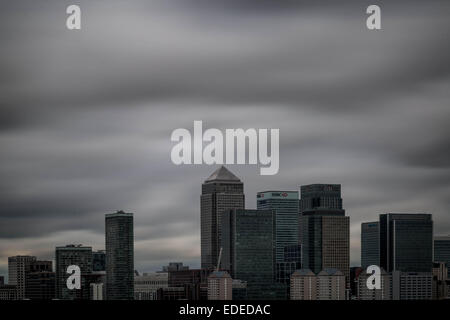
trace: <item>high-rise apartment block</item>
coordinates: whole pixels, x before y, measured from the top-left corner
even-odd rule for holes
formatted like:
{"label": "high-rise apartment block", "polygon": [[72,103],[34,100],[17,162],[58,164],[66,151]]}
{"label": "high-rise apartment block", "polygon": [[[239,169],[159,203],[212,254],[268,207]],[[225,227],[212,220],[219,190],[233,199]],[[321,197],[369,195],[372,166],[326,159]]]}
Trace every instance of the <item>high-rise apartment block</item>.
{"label": "high-rise apartment block", "polygon": [[106,259],[106,300],[132,300],[134,297],[134,241],[133,214],[122,211],[105,215]]}

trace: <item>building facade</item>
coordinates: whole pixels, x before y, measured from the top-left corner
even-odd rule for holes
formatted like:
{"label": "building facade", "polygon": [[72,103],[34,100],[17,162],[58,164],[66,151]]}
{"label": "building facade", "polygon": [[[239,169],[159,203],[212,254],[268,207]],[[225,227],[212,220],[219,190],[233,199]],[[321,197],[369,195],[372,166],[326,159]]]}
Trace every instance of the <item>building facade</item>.
{"label": "building facade", "polygon": [[342,208],[341,186],[337,184],[314,184],[310,185],[301,186],[300,213],[300,231],[303,256],[303,268],[309,269],[316,274],[325,269],[338,269],[345,275],[347,284],[349,285],[350,272],[349,268],[350,252],[350,219]]}
{"label": "building facade", "polygon": [[433,223],[431,214],[388,213],[380,215],[379,225],[380,239],[380,267],[389,272],[395,271],[410,272],[424,272],[431,273],[433,253]]}
{"label": "building facade", "polygon": [[8,258],[8,284],[14,286],[17,291],[16,295],[16,299],[20,300],[25,298],[26,286],[26,275],[32,262],[36,261],[36,256],[13,256]]}
{"label": "building facade", "polygon": [[262,210],[274,210],[276,215],[276,250],[275,254],[276,258],[276,262],[284,262],[284,251],[285,247],[298,245],[299,206],[298,193],[297,191],[266,191],[257,193],[257,209]]}
{"label": "building facade", "polygon": [[274,210],[256,210],[234,209],[223,214],[222,219],[222,246],[223,250],[222,261],[222,269],[229,271],[232,278],[242,280],[247,282],[247,293],[248,299],[274,299],[285,293],[281,287],[275,284],[275,241],[276,223]]}
{"label": "building facade", "polygon": [[392,279],[391,275],[386,272],[381,268],[381,275],[380,279],[381,289],[369,289],[367,286],[367,281],[371,274],[367,274],[364,268],[359,274],[356,279],[357,289],[356,296],[357,300],[392,300]]}
{"label": "building facade", "polygon": [[224,212],[231,209],[243,209],[245,205],[245,201],[243,188],[243,184],[240,179],[223,166],[213,173],[202,185],[202,192],[200,201],[201,213],[201,269],[212,269],[216,268],[218,256],[220,251],[221,233],[221,217]]}
{"label": "building facade", "polygon": [[56,247],[55,254],[55,284],[56,298],[61,299],[68,300],[81,299],[81,290],[71,290],[67,288],[67,278],[70,276],[67,272],[67,268],[72,265],[77,265],[80,269],[81,275],[86,274],[90,274],[92,271],[92,247],[83,246],[80,244],[71,244],[64,246]]}
{"label": "building facade", "polygon": [[391,275],[392,277],[392,300],[432,300],[432,272],[409,272],[393,271]]}
{"label": "building facade", "polygon": [[448,271],[448,277],[450,280],[450,236],[436,236],[438,237],[434,237],[433,252],[434,253],[433,262],[441,262],[445,263]]}
{"label": "building facade", "polygon": [[134,300],[157,300],[157,290],[160,288],[168,288],[168,273],[164,272],[158,272],[156,273],[145,273],[142,275],[138,275],[134,277]]}
{"label": "building facade", "polygon": [[208,300],[232,300],[232,279],[228,272],[224,271],[215,271],[209,275],[208,280]]}
{"label": "building facade", "polygon": [[290,296],[291,300],[346,300],[346,282],[345,275],[340,270],[334,269],[327,269],[323,270],[316,275],[309,269],[297,270],[291,277],[290,288]]}
{"label": "building facade", "polygon": [[106,300],[132,300],[134,297],[134,241],[133,218],[133,214],[122,211],[105,215],[106,257]]}
{"label": "building facade", "polygon": [[361,267],[366,268],[371,265],[380,265],[379,258],[379,221],[373,222],[361,223]]}

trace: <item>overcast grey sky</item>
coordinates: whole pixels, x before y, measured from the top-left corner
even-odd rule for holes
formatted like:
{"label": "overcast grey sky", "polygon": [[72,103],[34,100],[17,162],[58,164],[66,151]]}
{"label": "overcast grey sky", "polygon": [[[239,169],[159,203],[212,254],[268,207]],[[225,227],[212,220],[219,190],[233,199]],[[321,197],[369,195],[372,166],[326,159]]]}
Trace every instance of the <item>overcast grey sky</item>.
{"label": "overcast grey sky", "polygon": [[[104,214],[120,209],[135,213],[135,260],[138,271],[152,271],[171,261],[182,261],[196,268],[200,261],[200,226],[199,199],[202,183],[217,166],[174,166],[170,160],[170,133],[180,126],[192,130],[193,120],[203,120],[205,128],[280,128],[280,170],[277,176],[260,176],[258,166],[228,166],[244,182],[247,208],[256,207],[256,192],[268,189],[297,189],[299,185],[311,183],[342,183],[344,207],[351,218],[351,263],[359,264],[360,222],[375,220],[382,212],[427,212],[433,214],[436,234],[450,234],[450,38],[450,1],[316,1],[234,0],[225,2],[212,0],[156,1],[18,1],[0,3],[0,274],[6,273],[8,255],[30,254],[53,260],[55,246],[73,242],[104,249]],[[380,4],[382,11],[382,31],[368,31],[365,26],[365,8],[372,3]],[[73,3],[81,4],[82,31],[69,31],[65,28],[66,6]]]}

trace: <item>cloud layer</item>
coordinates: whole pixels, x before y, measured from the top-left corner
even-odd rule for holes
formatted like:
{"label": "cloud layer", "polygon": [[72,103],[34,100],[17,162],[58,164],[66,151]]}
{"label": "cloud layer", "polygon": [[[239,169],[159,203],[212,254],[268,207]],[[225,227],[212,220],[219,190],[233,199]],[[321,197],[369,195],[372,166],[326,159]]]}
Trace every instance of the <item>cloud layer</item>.
{"label": "cloud layer", "polygon": [[55,246],[79,241],[100,250],[104,247],[104,214],[119,209],[135,212],[136,268],[142,271],[155,270],[169,261],[177,260],[199,266],[199,199],[201,182],[216,168],[205,166],[175,166],[170,161],[171,131],[182,126],[192,131],[193,120],[202,120],[208,128],[280,128],[280,173],[274,177],[260,176],[257,166],[229,166],[244,182],[248,208],[254,208],[256,192],[268,189],[295,189],[302,184],[318,182],[343,184],[344,205],[351,218],[351,264],[359,263],[360,222],[376,219],[382,212],[428,212],[433,214],[436,234],[449,233],[450,152],[448,147],[450,138],[450,55],[448,1],[382,2],[382,31],[375,32],[365,29],[365,1],[325,2],[321,5],[305,1],[196,1],[82,1],[82,31],[65,30],[65,9],[68,4],[63,1],[17,1],[0,5],[0,147],[0,273],[6,270],[7,256],[22,253],[31,253],[52,259]]}

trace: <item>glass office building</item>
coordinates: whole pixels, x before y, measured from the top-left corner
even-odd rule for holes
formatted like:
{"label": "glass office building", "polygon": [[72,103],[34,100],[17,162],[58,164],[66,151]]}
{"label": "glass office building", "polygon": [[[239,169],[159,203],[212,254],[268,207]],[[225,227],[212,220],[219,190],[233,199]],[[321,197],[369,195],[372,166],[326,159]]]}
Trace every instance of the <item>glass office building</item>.
{"label": "glass office building", "polygon": [[275,210],[276,218],[276,262],[284,262],[284,250],[286,246],[298,245],[298,224],[299,218],[298,214],[299,210],[298,191],[266,191],[257,193],[257,209],[262,210]]}
{"label": "glass office building", "polygon": [[361,223],[361,267],[366,268],[371,265],[375,265],[379,266],[380,262],[379,261],[379,222],[376,221],[374,222]]}
{"label": "glass office building", "polygon": [[450,280],[450,236],[438,236],[434,238],[434,255],[433,262],[443,262],[445,263],[447,268],[448,268],[448,276]]}
{"label": "glass office building", "polygon": [[392,213],[380,214],[379,226],[380,230],[380,266],[388,272],[396,271],[409,272],[431,272],[433,255],[433,223],[431,214]]}

